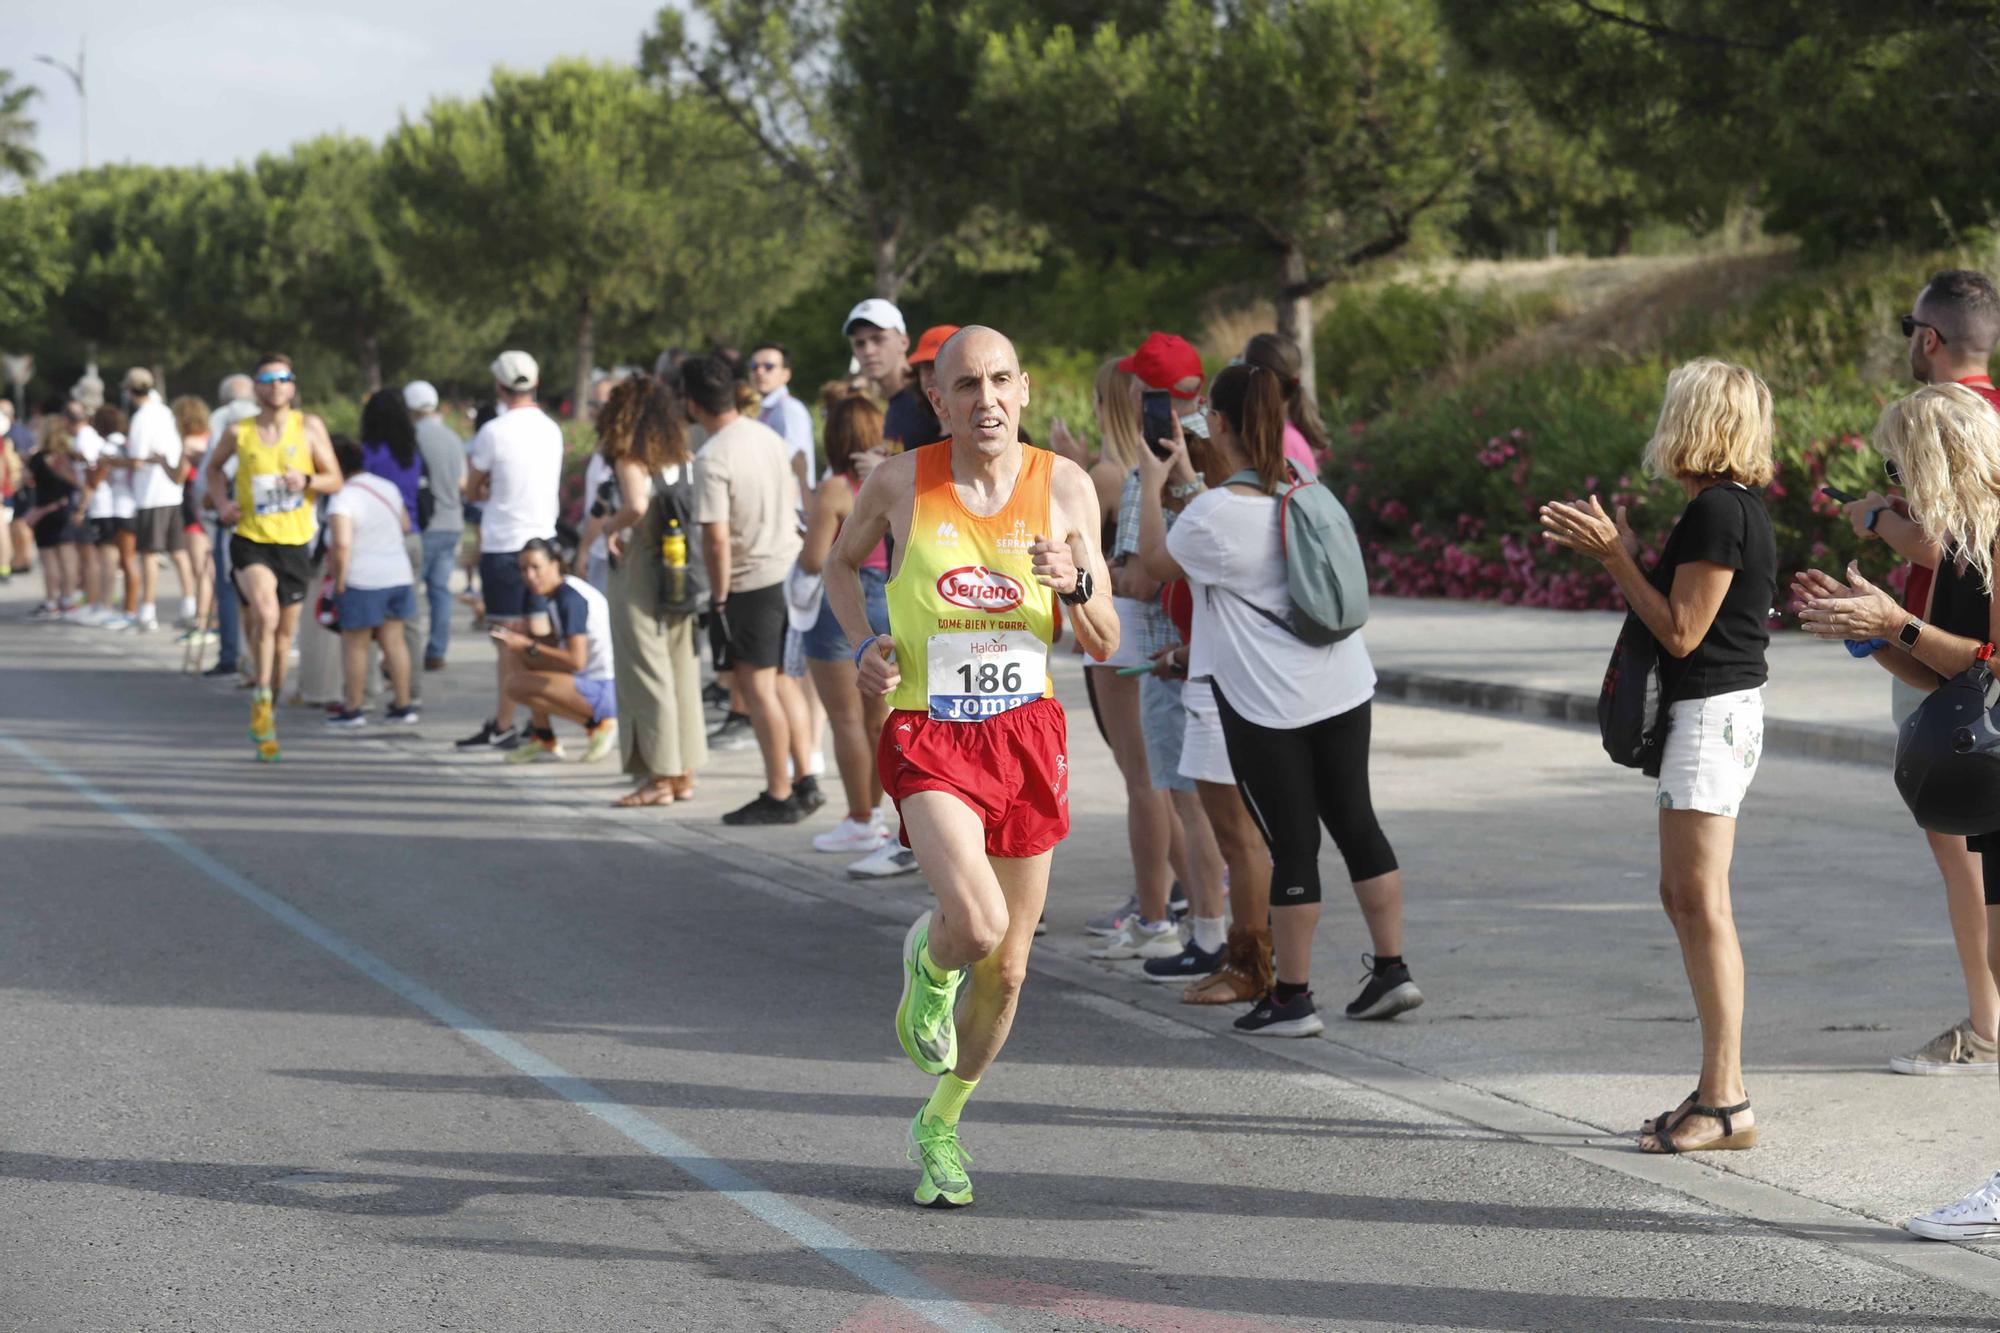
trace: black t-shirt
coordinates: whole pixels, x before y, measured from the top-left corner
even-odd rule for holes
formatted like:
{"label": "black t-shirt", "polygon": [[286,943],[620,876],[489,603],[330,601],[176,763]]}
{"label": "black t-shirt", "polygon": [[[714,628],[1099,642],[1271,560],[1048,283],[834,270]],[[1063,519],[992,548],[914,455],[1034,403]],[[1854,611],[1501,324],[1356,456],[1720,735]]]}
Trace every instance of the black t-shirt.
{"label": "black t-shirt", "polygon": [[45,452],[39,450],[28,456],[28,467],[33,489],[34,504],[39,505],[66,503],[75,493],[76,488],[56,472]]}
{"label": "black t-shirt", "polygon": [[1991,599],[1986,593],[1975,570],[1959,568],[1960,552],[1955,549],[1946,554],[1935,575],[1928,616],[1930,623],[1948,633],[1983,643],[1989,638]]}
{"label": "black t-shirt", "polygon": [[908,451],[944,438],[944,433],[926,398],[911,385],[900,391],[890,399],[884,414],[883,435],[885,439],[897,441]]}
{"label": "black t-shirt", "polygon": [[1730,482],[1708,487],[1689,502],[1668,539],[1651,581],[1664,593],[1669,593],[1679,564],[1705,561],[1737,570],[1714,621],[1699,645],[1685,659],[1661,655],[1662,684],[1666,703],[1705,698],[1759,687],[1767,681],[1768,618],[1776,595],[1776,557],[1774,529],[1759,492]]}

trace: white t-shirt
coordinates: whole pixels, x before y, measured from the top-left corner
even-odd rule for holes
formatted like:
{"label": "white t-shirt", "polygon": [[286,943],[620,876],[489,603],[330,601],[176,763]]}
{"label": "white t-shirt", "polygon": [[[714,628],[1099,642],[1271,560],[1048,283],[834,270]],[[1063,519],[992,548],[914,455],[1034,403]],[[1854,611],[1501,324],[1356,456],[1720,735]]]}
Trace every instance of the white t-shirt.
{"label": "white t-shirt", "polygon": [[131,415],[129,430],[129,451],[133,458],[157,458],[160,462],[135,468],[132,474],[136,508],[141,510],[181,505],[184,490],[179,479],[183,449],[183,441],[171,410],[154,395],[148,395],[147,400]]}
{"label": "white t-shirt", "polygon": [[[76,429],[74,437],[74,449],[86,472],[95,467],[102,458],[106,448],[106,440],[91,425],[83,424]],[[108,478],[93,489],[84,516],[90,519],[109,518],[113,516],[113,494],[110,480]]]}
{"label": "white t-shirt", "polygon": [[489,475],[491,483],[480,527],[481,553],[515,553],[531,539],[555,537],[564,446],[561,430],[538,406],[524,406],[492,419],[477,433],[469,449],[470,467]]}
{"label": "white t-shirt", "polygon": [[572,575],[566,575],[563,582],[548,600],[552,630],[560,643],[580,633],[587,637],[585,666],[577,675],[584,678],[605,679],[614,675],[614,658],[610,629],[608,603],[604,595],[584,580]]}
{"label": "white t-shirt", "polygon": [[1292,729],[1354,709],[1372,698],[1376,678],[1360,632],[1325,647],[1306,644],[1248,603],[1286,617],[1291,605],[1280,538],[1276,497],[1238,494],[1218,487],[1193,499],[1166,536],[1167,550],[1188,574],[1194,607],[1189,676],[1210,676],[1230,707],[1249,722],[1276,729]]}
{"label": "white t-shirt", "polygon": [[367,473],[347,478],[343,488],[326,499],[327,519],[345,514],[351,521],[351,545],[345,585],[354,589],[382,589],[413,585],[415,576],[404,544],[405,507],[395,482]]}
{"label": "white t-shirt", "polygon": [[[614,476],[613,467],[603,459],[601,455],[594,452],[586,464],[583,486],[584,512],[587,518],[591,509],[598,501],[601,485]],[[607,539],[600,533],[593,542],[587,554],[592,558],[599,560],[608,559]],[[617,506],[615,487],[605,501],[607,511],[604,517],[608,519]]]}
{"label": "white t-shirt", "polygon": [[[111,516],[118,518],[132,518],[136,516],[136,503],[131,469],[115,465],[110,471],[105,486],[111,497]],[[104,440],[104,456],[118,460],[129,458],[128,442],[126,434],[114,433]]]}

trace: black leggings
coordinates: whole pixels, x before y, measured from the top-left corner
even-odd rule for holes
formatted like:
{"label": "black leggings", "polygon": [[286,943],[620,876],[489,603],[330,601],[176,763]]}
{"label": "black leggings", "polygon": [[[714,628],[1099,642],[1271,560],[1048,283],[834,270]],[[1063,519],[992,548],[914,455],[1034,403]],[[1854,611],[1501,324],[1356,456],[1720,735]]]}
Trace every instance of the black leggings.
{"label": "black leggings", "polygon": [[1230,706],[1218,684],[1215,695],[1230,762],[1245,801],[1270,850],[1273,862],[1271,898],[1273,908],[1319,902],[1322,892],[1318,864],[1321,821],[1333,837],[1353,881],[1360,882],[1394,872],[1399,865],[1373,810],[1368,774],[1371,722],[1371,703],[1295,729],[1268,728],[1246,720]]}

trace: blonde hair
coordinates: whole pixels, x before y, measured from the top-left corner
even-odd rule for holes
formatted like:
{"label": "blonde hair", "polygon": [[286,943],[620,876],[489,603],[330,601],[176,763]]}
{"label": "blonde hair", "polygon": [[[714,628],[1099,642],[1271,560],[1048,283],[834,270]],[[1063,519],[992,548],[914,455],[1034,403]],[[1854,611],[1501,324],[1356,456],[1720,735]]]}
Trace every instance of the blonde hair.
{"label": "blonde hair", "polygon": [[1121,470],[1128,471],[1137,466],[1141,439],[1141,424],[1133,386],[1136,381],[1133,375],[1118,368],[1118,357],[1106,360],[1099,368],[1095,380],[1097,416],[1102,438],[1101,457],[1113,460]]}
{"label": "blonde hair", "polygon": [[1897,465],[1912,518],[1928,533],[1956,544],[1958,556],[1977,572],[1989,597],[1994,591],[1994,549],[2000,538],[2000,418],[1981,396],[1957,383],[1932,384],[1884,408],[1874,433],[1875,449]]}
{"label": "blonde hair", "polygon": [[1656,428],[1643,457],[1648,474],[1667,480],[1731,481],[1760,488],[1773,480],[1773,403],[1770,391],[1760,376],[1741,366],[1710,358],[1698,358],[1671,371]]}

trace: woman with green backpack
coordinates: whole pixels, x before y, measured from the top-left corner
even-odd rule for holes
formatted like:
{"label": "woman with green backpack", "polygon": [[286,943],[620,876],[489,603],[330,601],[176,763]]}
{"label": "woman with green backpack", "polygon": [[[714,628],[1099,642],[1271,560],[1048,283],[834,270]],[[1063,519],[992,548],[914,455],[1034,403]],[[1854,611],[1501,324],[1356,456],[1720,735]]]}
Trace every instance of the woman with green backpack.
{"label": "woman with green backpack", "polygon": [[1216,376],[1207,407],[1211,446],[1228,464],[1228,480],[1192,499],[1168,534],[1158,496],[1175,469],[1191,474],[1179,430],[1166,458],[1142,452],[1141,549],[1162,544],[1175,574],[1188,580],[1195,596],[1189,679],[1211,681],[1237,783],[1272,855],[1271,912],[1275,984],[1235,1026],[1245,1032],[1270,1036],[1309,1036],[1324,1030],[1308,986],[1312,944],[1321,909],[1318,855],[1323,822],[1345,860],[1377,950],[1364,991],[1345,1011],[1351,1019],[1385,1019],[1423,1003],[1401,955],[1401,878],[1397,860],[1374,814],[1368,776],[1374,670],[1357,629],[1366,616],[1365,574],[1344,512],[1329,491],[1291,469],[1284,458],[1285,394],[1279,375],[1257,365],[1235,365]]}

